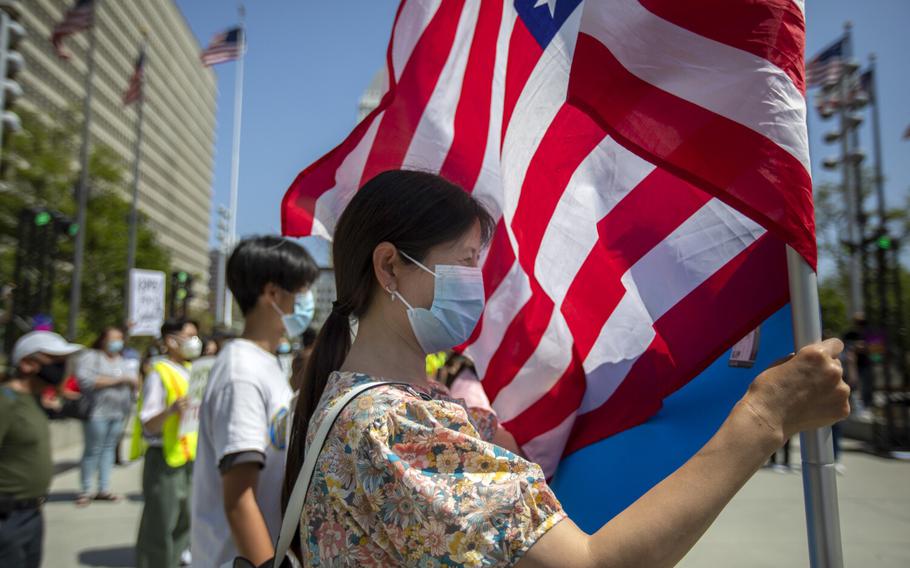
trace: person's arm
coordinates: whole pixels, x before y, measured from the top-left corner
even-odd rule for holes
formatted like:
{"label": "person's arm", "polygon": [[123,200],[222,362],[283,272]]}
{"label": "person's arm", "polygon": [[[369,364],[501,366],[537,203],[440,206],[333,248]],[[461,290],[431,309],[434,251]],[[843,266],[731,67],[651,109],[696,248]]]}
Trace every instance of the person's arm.
{"label": "person's arm", "polygon": [[146,379],[143,391],[143,405],[140,417],[144,431],[150,435],[157,435],[161,433],[165,420],[172,415],[183,412],[189,403],[186,397],[179,398],[170,405],[166,405],[166,394],[160,376],[157,372],[151,371]]}
{"label": "person's arm", "polygon": [[[235,546],[240,554],[257,566],[273,556],[273,542],[255,494],[260,471],[266,464],[266,446],[269,435],[268,412],[261,388],[253,382],[235,377],[221,381],[219,377],[212,376],[209,385],[219,384],[219,388],[213,390],[203,401],[211,430],[211,437],[222,481],[223,507]],[[230,365],[223,365],[222,371],[243,375],[243,369]]]}
{"label": "person's arm", "polygon": [[235,465],[222,474],[224,509],[233,540],[239,554],[258,566],[274,555],[273,544],[266,524],[256,499],[255,490],[257,486],[261,464],[254,461]]}
{"label": "person's arm", "polygon": [[185,411],[188,405],[188,399],[185,397],[180,397],[162,411],[143,422],[143,428],[148,434],[155,435],[160,434],[167,418],[175,414],[179,414]]}
{"label": "person's arm", "polygon": [[537,541],[517,565],[523,568],[649,567],[672,567],[689,551],[735,494],[779,446],[797,432],[822,427],[844,418],[849,412],[849,387],[841,380],[842,368],[836,357],[843,347],[839,340],[830,340],[803,349],[789,361],[767,370],[759,376],[716,434],[693,458],[592,535],[587,535],[569,520],[559,523]]}

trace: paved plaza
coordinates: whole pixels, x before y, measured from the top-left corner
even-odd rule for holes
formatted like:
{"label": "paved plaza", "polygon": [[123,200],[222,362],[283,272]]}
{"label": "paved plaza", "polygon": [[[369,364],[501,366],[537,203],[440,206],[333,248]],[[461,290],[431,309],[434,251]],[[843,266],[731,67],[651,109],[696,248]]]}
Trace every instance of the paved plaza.
{"label": "paved plaza", "polygon": [[[84,509],[78,509],[72,504],[78,490],[78,461],[81,451],[81,430],[77,422],[67,425],[54,423],[56,474],[45,515],[47,524],[44,567],[65,568],[80,566],[129,567],[134,565],[133,547],[142,505],[140,490],[141,462],[116,468],[113,477],[113,490],[127,498],[117,504],[95,503]],[[803,512],[801,478],[799,474],[761,470],[741,491],[702,539],[680,565],[685,568],[751,567],[802,567],[808,565]],[[907,568],[910,564],[910,463],[876,457],[855,450],[844,452],[846,471],[838,480],[846,566],[866,568]]]}

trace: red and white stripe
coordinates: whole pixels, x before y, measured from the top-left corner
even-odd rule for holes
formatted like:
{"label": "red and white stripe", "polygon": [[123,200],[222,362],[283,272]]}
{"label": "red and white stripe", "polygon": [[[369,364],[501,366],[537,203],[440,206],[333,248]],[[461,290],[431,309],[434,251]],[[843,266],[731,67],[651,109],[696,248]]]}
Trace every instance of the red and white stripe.
{"label": "red and white stripe", "polygon": [[802,4],[793,0],[703,0],[694,6],[667,0],[621,0],[581,4],[542,50],[509,0],[402,1],[388,51],[389,88],[379,105],[342,144],[300,173],[282,201],[284,234],[331,236],[339,214],[362,183],[385,169],[408,167],[436,170],[486,201],[500,222],[483,267],[488,297],[485,312],[466,349],[474,359],[494,408],[528,455],[552,475],[562,455],[644,421],[660,409],[661,402],[787,301],[784,243],[791,245],[813,264],[815,259],[802,61],[804,26]]}
{"label": "red and white stripe", "polygon": [[64,59],[68,59],[72,56],[63,48],[63,40],[67,37],[74,34],[91,28],[94,22],[94,0],[77,0],[73,6],[65,14],[63,19],[53,28],[50,40],[58,57]]}

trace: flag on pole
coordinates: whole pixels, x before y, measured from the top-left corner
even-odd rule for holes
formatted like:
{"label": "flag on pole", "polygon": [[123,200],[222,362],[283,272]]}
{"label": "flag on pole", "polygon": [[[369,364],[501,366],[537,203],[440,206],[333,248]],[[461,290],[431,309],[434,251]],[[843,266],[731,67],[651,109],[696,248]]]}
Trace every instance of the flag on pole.
{"label": "flag on pole", "polygon": [[806,65],[806,86],[810,88],[834,84],[840,79],[843,68],[843,56],[844,38],[841,38],[830,45],[813,57]]}
{"label": "flag on pole", "polygon": [[63,20],[54,27],[50,40],[58,57],[65,59],[70,59],[70,54],[63,49],[63,40],[70,35],[89,29],[94,24],[94,0],[76,0],[76,3],[66,13]]}
{"label": "flag on pole", "polygon": [[137,58],[134,66],[134,70],[130,78],[128,86],[124,92],[122,98],[123,105],[129,105],[139,100],[143,93],[145,55],[145,49],[143,48]]}
{"label": "flag on pole", "polygon": [[466,345],[496,411],[526,453],[552,475],[563,455],[648,420],[669,396],[788,301],[785,244],[790,244],[815,266],[815,251],[804,99],[804,16],[799,3],[734,0],[681,5],[674,0],[621,0],[581,4],[580,0],[525,0],[494,2],[421,2],[405,0],[399,6],[387,55],[388,88],[379,105],[340,145],[297,175],[282,203],[283,233],[331,237],[339,215],[358,188],[377,173],[394,167],[438,171],[486,203],[500,222],[483,265],[487,304],[482,320]]}
{"label": "flag on pole", "polygon": [[204,66],[212,66],[218,64],[235,60],[241,56],[244,41],[243,34],[243,28],[237,27],[215,35],[210,42],[209,46],[201,53],[201,60]]}

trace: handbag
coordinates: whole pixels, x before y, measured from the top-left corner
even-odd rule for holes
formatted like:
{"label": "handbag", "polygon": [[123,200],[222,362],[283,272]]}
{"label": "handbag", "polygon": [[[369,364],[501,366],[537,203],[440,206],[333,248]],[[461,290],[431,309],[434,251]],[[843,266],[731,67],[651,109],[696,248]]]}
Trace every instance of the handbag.
{"label": "handbag", "polygon": [[237,557],[232,563],[223,565],[222,568],[290,568],[294,565],[288,553],[293,536],[299,525],[306,496],[318,457],[324,445],[328,434],[342,410],[353,400],[362,393],[370,389],[385,385],[407,385],[407,383],[399,383],[376,381],[359,385],[348,391],[325,417],[316,433],[308,450],[289,499],[281,526],[278,540],[275,547],[276,553],[274,557],[257,567],[245,557]]}

